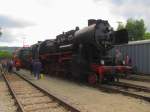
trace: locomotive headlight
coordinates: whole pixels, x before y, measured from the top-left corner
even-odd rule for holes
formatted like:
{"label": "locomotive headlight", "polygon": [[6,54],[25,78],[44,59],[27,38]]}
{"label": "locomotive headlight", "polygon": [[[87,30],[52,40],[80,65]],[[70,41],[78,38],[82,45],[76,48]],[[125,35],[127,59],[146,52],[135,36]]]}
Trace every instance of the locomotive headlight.
{"label": "locomotive headlight", "polygon": [[104,60],[102,60],[100,61],[101,65],[104,65],[105,64]]}

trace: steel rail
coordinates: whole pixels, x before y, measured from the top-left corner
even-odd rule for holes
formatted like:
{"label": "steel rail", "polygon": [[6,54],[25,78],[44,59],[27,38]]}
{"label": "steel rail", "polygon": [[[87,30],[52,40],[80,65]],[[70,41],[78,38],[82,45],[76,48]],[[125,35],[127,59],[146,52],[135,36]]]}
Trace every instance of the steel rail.
{"label": "steel rail", "polygon": [[[150,97],[141,95],[127,91],[119,89],[120,88],[114,88],[108,85],[100,85],[96,87],[99,88],[101,90],[107,91],[110,92],[120,93],[126,96],[134,97],[135,98],[142,99],[146,101],[150,102]],[[119,87],[119,86],[118,85],[118,87]]]}
{"label": "steel rail", "polygon": [[137,85],[124,82],[117,82],[115,83],[109,83],[112,85],[121,86],[125,88],[130,88],[135,89],[146,92],[150,92],[150,88],[148,87]]}
{"label": "steel rail", "polygon": [[42,88],[32,82],[23,76],[19,74],[16,72],[14,72],[15,74],[30,84],[39,90],[44,93],[48,96],[54,100],[58,102],[63,106],[72,112],[79,112],[81,111],[68,103],[63,99],[61,99],[57,97],[53,94]]}
{"label": "steel rail", "polygon": [[17,111],[20,112],[25,112],[25,111],[22,106],[17,97],[11,85],[5,76],[6,72],[2,71],[2,70],[1,68],[1,72],[4,79],[8,88],[10,92],[10,93],[15,101],[15,102],[17,106]]}
{"label": "steel rail", "polygon": [[150,82],[150,79],[145,79],[147,78],[144,79],[140,78],[142,79],[134,77],[130,77],[128,78],[120,78],[123,79],[134,81],[135,81],[148,82]]}

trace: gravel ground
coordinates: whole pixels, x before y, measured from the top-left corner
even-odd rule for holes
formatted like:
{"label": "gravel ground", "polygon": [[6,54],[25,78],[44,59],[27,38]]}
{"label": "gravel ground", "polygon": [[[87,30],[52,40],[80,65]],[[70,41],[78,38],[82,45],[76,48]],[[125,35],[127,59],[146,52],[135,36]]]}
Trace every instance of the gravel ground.
{"label": "gravel ground", "polygon": [[16,109],[14,101],[11,96],[6,85],[6,84],[3,79],[0,73],[0,112],[16,112]]}
{"label": "gravel ground", "polygon": [[71,103],[75,106],[79,108],[83,111],[88,112],[129,112],[150,112],[150,103],[147,102],[139,99],[131,98],[133,97],[124,96],[120,94],[116,94],[103,92],[91,87],[89,87],[82,85],[76,84],[72,82],[65,81],[60,79],[49,77],[44,77],[44,79],[36,80],[31,76],[29,72],[24,70],[20,70],[19,73],[20,73],[31,80],[36,84],[37,84],[42,87],[55,94]]}
{"label": "gravel ground", "polygon": [[150,82],[146,82],[136,81],[124,79],[120,79],[121,82],[124,82],[137,85],[142,86],[149,87],[150,89]]}

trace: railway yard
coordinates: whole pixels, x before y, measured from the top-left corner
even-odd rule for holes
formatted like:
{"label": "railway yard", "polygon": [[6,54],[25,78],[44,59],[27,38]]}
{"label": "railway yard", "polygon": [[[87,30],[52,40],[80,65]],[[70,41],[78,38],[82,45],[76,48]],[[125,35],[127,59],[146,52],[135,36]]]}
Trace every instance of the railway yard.
{"label": "railway yard", "polygon": [[0,23],[0,112],[150,112],[150,24],[149,20],[150,14],[145,12],[150,11],[150,1],[146,0],[97,0],[30,0],[4,0],[1,2]]}
{"label": "railway yard", "polygon": [[[146,73],[150,70],[144,68],[143,66],[134,66],[136,60],[130,58],[132,53],[128,51],[123,51],[124,48],[120,51],[119,45],[125,44],[125,46],[129,45],[128,31],[125,29],[113,30],[107,20],[97,19],[88,19],[88,26],[81,29],[77,26],[74,30],[70,30],[57,35],[54,39],[50,39],[38,42],[28,47],[19,48],[12,53],[12,58],[1,59],[1,67],[0,71],[1,79],[0,91],[1,96],[0,107],[0,112],[150,112],[150,85],[149,76],[135,75],[131,75],[134,73]],[[113,50],[112,47],[116,56],[110,55],[110,50]],[[131,64],[132,61],[135,62]]]}
{"label": "railway yard", "polygon": [[[92,87],[84,84],[80,84],[59,78],[46,76],[45,75],[43,79],[37,80],[34,79],[33,75],[31,75],[29,71],[25,70],[16,71],[17,75],[15,73],[7,74],[3,74],[5,78],[8,82],[15,95],[16,98],[12,97],[11,98],[11,94],[9,94],[8,89],[6,85],[2,76],[1,77],[1,92],[2,90],[1,94],[4,95],[6,91],[6,93],[8,100],[6,101],[6,105],[10,105],[11,111],[8,108],[8,111],[8,112],[12,112],[16,111],[19,106],[17,105],[19,104],[23,110],[23,112],[68,112],[66,111],[76,112],[80,111],[87,112],[101,112],[99,111],[106,112],[149,112],[150,108],[150,93],[149,82],[141,82],[137,81],[138,85],[137,86],[135,81],[126,81],[125,79],[121,79],[121,83],[117,83],[95,87]],[[113,89],[115,88],[125,92],[120,92]],[[20,78],[19,76],[23,77],[24,79]],[[51,95],[53,96],[49,96],[49,92]],[[16,99],[18,103],[14,103],[16,102]],[[129,92],[127,95],[126,91],[127,92]],[[5,105],[4,103],[0,104],[0,105],[4,104]],[[7,112],[7,111],[3,111],[3,112]],[[125,82],[126,86],[124,84]],[[47,92],[42,92],[45,91]]]}

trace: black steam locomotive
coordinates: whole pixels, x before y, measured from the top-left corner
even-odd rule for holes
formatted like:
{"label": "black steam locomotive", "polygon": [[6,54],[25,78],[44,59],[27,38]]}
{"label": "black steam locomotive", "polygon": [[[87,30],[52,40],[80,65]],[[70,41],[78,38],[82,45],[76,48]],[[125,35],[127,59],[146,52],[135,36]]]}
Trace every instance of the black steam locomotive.
{"label": "black steam locomotive", "polygon": [[42,63],[44,72],[53,75],[61,76],[69,78],[73,78],[78,80],[87,81],[92,84],[97,82],[101,82],[105,80],[112,81],[116,78],[116,74],[122,72],[128,72],[130,69],[130,67],[122,65],[116,65],[112,58],[108,56],[108,51],[115,45],[123,44],[128,43],[128,34],[126,30],[113,31],[112,27],[109,25],[108,21],[92,19],[88,21],[88,26],[82,29],[79,29],[79,27],[76,27],[75,30],[71,30],[67,32],[63,32],[62,34],[56,36],[56,39],[46,40],[33,45],[29,48],[28,48],[30,52],[29,54],[33,54],[27,58],[25,59],[29,60],[31,59],[35,59],[39,58]]}

